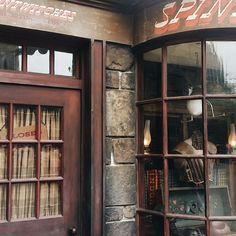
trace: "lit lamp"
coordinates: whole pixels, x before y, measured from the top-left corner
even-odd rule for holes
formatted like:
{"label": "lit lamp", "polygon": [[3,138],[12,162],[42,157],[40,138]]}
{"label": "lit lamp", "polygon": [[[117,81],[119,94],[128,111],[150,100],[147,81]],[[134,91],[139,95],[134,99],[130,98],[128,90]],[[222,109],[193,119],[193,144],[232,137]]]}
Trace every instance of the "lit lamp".
{"label": "lit lamp", "polygon": [[144,154],[148,154],[150,150],[149,148],[150,142],[151,144],[151,140],[150,125],[150,120],[146,120],[145,122],[144,133]]}
{"label": "lit lamp", "polygon": [[230,133],[228,139],[228,143],[230,151],[231,154],[235,154],[236,152],[236,136],[235,129],[235,125],[236,124],[232,123],[230,125]]}
{"label": "lit lamp", "polygon": [[202,100],[198,99],[194,100],[188,100],[187,103],[187,108],[189,112],[192,116],[198,116],[202,114]]}

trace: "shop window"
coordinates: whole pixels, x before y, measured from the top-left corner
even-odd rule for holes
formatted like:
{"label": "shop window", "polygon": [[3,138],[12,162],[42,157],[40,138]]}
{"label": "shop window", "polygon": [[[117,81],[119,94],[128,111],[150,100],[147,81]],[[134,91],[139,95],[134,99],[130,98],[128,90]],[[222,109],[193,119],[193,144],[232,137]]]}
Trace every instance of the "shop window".
{"label": "shop window", "polygon": [[73,76],[75,75],[75,59],[73,53],[69,53],[65,52],[55,51],[55,73],[56,75]]}
{"label": "shop window", "polygon": [[187,236],[192,235],[203,236],[217,236],[236,235],[235,221],[236,217],[236,190],[235,186],[236,158],[236,133],[235,129],[236,117],[235,68],[234,64],[236,52],[236,42],[201,41],[171,45],[149,51],[143,53],[139,68],[137,104],[138,118],[137,164],[138,169],[137,218],[139,235]]}

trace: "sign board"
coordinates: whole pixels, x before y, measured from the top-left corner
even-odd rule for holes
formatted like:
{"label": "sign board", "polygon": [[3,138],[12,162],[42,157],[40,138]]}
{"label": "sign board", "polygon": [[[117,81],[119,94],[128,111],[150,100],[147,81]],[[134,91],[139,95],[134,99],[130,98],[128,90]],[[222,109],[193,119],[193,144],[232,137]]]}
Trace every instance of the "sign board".
{"label": "sign board", "polygon": [[236,27],[236,0],[186,0],[176,1],[167,0],[161,1],[157,4],[151,7],[145,9],[136,16],[135,39],[135,44],[141,43],[150,39],[156,38],[161,36],[179,32],[188,31],[199,29],[214,28],[219,28]]}
{"label": "sign board", "polygon": [[132,27],[129,26],[133,24],[132,16],[85,6],[80,5],[57,0],[0,0],[0,25],[4,25],[44,31],[58,33],[85,38],[103,40],[128,44],[132,44],[133,34]]}

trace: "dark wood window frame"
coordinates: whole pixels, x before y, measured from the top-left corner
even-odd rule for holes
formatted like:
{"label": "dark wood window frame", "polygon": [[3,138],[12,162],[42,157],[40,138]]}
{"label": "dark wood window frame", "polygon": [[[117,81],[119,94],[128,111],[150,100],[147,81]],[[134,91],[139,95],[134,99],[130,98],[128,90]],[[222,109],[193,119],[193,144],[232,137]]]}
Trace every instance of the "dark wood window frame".
{"label": "dark wood window frame", "polygon": [[[236,221],[236,216],[223,216],[219,217],[215,216],[210,216],[209,211],[209,187],[208,181],[205,181],[205,194],[206,205],[205,216],[183,215],[171,213],[169,211],[168,170],[168,161],[172,158],[177,158],[181,156],[168,153],[168,135],[167,112],[167,101],[185,100],[190,98],[189,96],[173,97],[167,97],[167,47],[171,45],[176,45],[182,43],[195,42],[200,41],[202,46],[202,68],[201,66],[202,74],[202,94],[197,96],[194,98],[202,98],[203,104],[203,109],[204,153],[204,170],[205,176],[208,176],[208,160],[211,158],[235,158],[235,156],[219,155],[209,155],[208,152],[207,107],[206,99],[219,98],[236,98],[235,94],[230,95],[222,94],[207,94],[206,71],[206,40],[217,41],[236,41],[236,34],[235,30],[229,29],[222,29],[220,30],[202,30],[201,33],[197,32],[188,32],[175,35],[166,36],[137,47],[135,48],[137,61],[136,60],[137,76],[136,84],[137,90],[136,96],[137,126],[136,152],[137,168],[137,214],[136,218],[137,228],[137,236],[141,236],[146,235],[141,222],[142,216],[148,215],[157,216],[158,218],[163,220],[164,234],[166,236],[170,235],[170,218],[193,220],[200,220],[206,223],[205,224],[207,235],[210,235],[210,221]],[[143,135],[144,124],[142,109],[141,109],[143,105],[148,104],[158,103],[162,101],[163,122],[162,120],[163,134],[163,154],[144,154]],[[154,160],[163,160],[164,180],[164,212],[151,210],[143,208],[145,195],[144,190],[145,182],[143,176],[145,175],[144,170],[144,162]],[[161,98],[157,98],[146,100],[142,99],[143,79],[143,55],[144,53],[157,48],[162,48],[162,93]],[[230,35],[230,37],[226,37],[226,35]]]}

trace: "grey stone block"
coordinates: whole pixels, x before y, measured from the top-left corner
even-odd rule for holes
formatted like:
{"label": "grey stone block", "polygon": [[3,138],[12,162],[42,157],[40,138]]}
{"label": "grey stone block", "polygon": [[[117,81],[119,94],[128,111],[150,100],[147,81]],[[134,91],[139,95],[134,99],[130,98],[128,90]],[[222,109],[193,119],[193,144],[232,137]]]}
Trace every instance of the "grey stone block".
{"label": "grey stone block", "polygon": [[106,226],[106,236],[134,236],[136,235],[136,231],[135,222],[133,221],[130,221],[126,222],[119,222],[107,223]]}
{"label": "grey stone block", "polygon": [[136,189],[136,174],[135,165],[120,165],[118,166],[106,166],[106,188],[105,192],[106,192],[105,200],[106,206],[114,206],[134,205],[135,203]]}
{"label": "grey stone block", "polygon": [[123,209],[123,213],[125,218],[131,219],[135,217],[136,213],[136,207],[134,206],[125,206]]}
{"label": "grey stone block", "polygon": [[109,44],[108,43],[107,48],[106,65],[107,69],[123,71],[129,71],[132,66],[134,62],[134,57],[131,51],[130,47],[113,44]]}
{"label": "grey stone block", "polygon": [[122,73],[121,80],[121,88],[124,89],[135,89],[135,74],[132,72],[124,72],[126,73]]}
{"label": "grey stone block", "polygon": [[122,139],[113,139],[112,142],[114,153],[114,157],[115,163],[134,163],[135,161],[135,139],[133,138],[126,138]]}
{"label": "grey stone block", "polygon": [[134,136],[135,134],[135,96],[133,91],[110,90],[106,90],[106,135],[109,136]]}
{"label": "grey stone block", "polygon": [[118,221],[122,220],[123,216],[123,211],[122,207],[109,207],[105,209],[105,216],[106,222],[117,221]]}
{"label": "grey stone block", "polygon": [[117,88],[118,90],[119,86],[119,75],[120,77],[119,73],[121,72],[116,71],[106,70],[106,87],[111,88]]}
{"label": "grey stone block", "polygon": [[107,165],[111,164],[111,159],[112,145],[112,139],[110,138],[106,138],[105,146],[106,144],[105,148],[106,158],[106,163]]}

